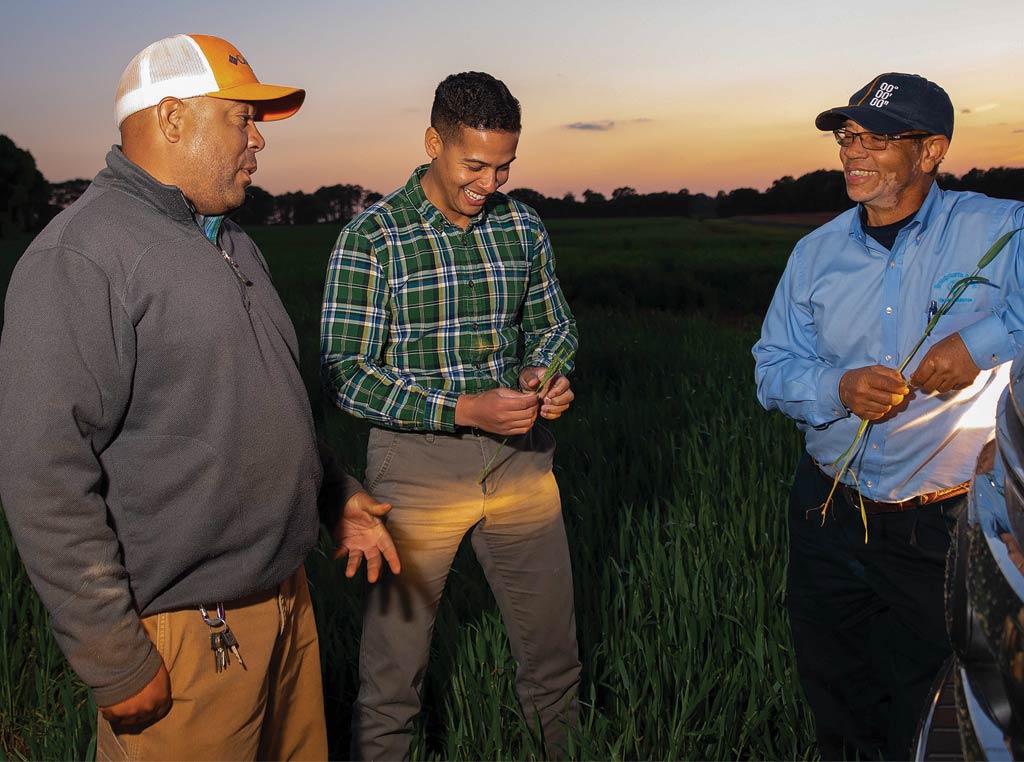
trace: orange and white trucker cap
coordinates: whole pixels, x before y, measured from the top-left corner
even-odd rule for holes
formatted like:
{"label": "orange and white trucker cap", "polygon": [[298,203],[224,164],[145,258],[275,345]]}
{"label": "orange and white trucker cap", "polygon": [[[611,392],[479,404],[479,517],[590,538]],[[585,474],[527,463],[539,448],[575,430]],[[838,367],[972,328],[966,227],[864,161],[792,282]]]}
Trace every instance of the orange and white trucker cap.
{"label": "orange and white trucker cap", "polygon": [[250,102],[256,107],[256,119],[263,121],[284,119],[298,111],[306,96],[303,89],[260,83],[245,57],[230,43],[220,38],[206,35],[180,34],[154,42],[136,55],[121,74],[115,102],[115,112],[117,128],[130,115],[156,105],[166,97],[186,98],[202,96]]}

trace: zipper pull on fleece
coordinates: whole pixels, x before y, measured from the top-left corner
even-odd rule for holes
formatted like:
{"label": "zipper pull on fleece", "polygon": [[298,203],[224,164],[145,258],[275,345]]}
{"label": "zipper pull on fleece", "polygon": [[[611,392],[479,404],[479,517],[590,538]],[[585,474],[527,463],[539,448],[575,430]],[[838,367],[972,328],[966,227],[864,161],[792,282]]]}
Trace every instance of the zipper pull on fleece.
{"label": "zipper pull on fleece", "polygon": [[224,249],[220,249],[224,258],[232,268],[234,273],[245,286],[252,286],[253,284],[241,271],[238,265]]}

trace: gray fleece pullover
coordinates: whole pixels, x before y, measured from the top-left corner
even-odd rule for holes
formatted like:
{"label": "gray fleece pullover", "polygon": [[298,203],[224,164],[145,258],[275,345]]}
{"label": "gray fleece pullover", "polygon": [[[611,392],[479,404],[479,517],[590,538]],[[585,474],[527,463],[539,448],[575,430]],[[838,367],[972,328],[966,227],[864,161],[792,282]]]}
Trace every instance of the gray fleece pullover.
{"label": "gray fleece pullover", "polygon": [[[258,248],[234,222],[224,222],[216,247],[200,231],[179,189],[159,183],[115,149],[83,197],[53,220],[22,256],[9,284],[0,352],[0,497],[27,572],[49,612],[58,643],[101,706],[133,696],[155,675],[160,659],[140,623],[140,616],[234,599],[277,586],[301,564],[318,535],[317,498],[323,475],[307,393],[298,371],[296,337]],[[224,251],[237,263],[240,274],[225,260]]]}

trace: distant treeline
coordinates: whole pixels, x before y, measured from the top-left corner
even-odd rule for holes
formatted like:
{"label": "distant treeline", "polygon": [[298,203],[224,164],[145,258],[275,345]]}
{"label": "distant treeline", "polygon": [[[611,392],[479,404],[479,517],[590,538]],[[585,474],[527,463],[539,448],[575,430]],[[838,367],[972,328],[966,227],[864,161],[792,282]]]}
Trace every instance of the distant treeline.
{"label": "distant treeline", "polygon": [[[796,178],[784,175],[763,192],[752,188],[741,188],[711,196],[687,191],[640,193],[628,185],[615,189],[609,197],[588,188],[579,199],[571,193],[551,198],[529,188],[512,189],[508,194],[534,207],[543,218],[671,217],[712,218],[786,213],[837,212],[850,207],[842,172],[835,170],[818,170]],[[85,178],[50,184],[37,169],[33,156],[0,134],[0,235],[38,231],[46,222],[80,196],[91,182]],[[314,193],[295,192],[273,195],[254,185],[247,190],[247,203],[232,216],[244,225],[298,225],[345,222],[382,196],[358,185],[340,184],[318,188]],[[974,169],[959,178],[944,172],[937,177],[941,188],[976,191],[996,197],[1024,200],[1024,168],[995,168],[986,170]]]}
{"label": "distant treeline", "polygon": [[[720,191],[713,197],[703,194],[691,194],[685,189],[675,193],[663,192],[640,194],[630,187],[617,188],[608,199],[603,194],[589,190],[584,191],[582,200],[570,193],[560,198],[547,197],[531,189],[510,190],[510,195],[532,206],[545,218],[638,217],[685,216],[697,218],[725,218],[739,216],[843,211],[853,205],[846,192],[843,174],[840,170],[817,170],[796,178],[785,176],[775,181],[770,188],[762,192],[752,188],[738,188],[728,192]],[[960,178],[950,173],[940,173],[936,181],[944,189],[974,191],[995,197],[1024,200],[1024,169],[999,167],[986,170],[974,168]]]}

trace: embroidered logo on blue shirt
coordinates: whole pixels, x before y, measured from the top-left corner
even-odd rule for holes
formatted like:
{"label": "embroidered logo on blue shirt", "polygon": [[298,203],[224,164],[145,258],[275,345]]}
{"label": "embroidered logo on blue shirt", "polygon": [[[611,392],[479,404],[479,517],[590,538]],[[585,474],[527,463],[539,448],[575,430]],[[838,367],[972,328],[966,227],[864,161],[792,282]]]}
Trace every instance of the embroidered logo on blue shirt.
{"label": "embroidered logo on blue shirt", "polygon": [[[963,278],[968,277],[968,273],[956,271],[948,273],[939,280],[934,286],[934,290],[938,292],[942,303],[946,303],[950,289],[955,283]],[[972,303],[974,299],[966,296],[975,284],[971,284],[956,301],[958,303]]]}

